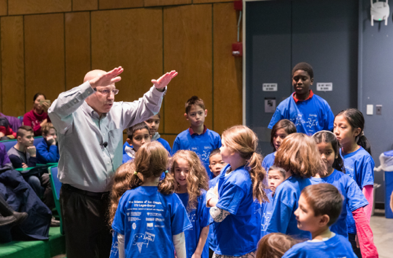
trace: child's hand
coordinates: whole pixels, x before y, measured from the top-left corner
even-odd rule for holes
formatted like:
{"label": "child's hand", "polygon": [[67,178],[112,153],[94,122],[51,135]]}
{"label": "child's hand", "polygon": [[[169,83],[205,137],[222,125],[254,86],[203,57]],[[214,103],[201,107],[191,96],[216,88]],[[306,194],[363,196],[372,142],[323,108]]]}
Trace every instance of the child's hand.
{"label": "child's hand", "polygon": [[22,163],[22,168],[28,168],[28,166],[24,163]]}
{"label": "child's hand", "polygon": [[36,147],[34,146],[29,146],[29,148],[28,146],[26,150],[30,155],[31,157],[35,157],[36,155]]}
{"label": "child's hand", "polygon": [[191,258],[201,258],[201,254],[194,253]]}
{"label": "child's hand", "polygon": [[49,145],[56,145],[56,138],[55,140],[53,136],[48,136],[46,139]]}

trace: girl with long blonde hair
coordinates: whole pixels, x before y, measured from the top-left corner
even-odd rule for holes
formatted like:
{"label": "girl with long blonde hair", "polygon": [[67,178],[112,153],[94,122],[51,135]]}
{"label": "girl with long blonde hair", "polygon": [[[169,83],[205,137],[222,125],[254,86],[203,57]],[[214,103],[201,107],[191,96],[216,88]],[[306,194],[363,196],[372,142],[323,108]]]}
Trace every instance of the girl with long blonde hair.
{"label": "girl with long blonde hair", "polygon": [[[213,232],[215,236],[215,248],[213,257],[219,258],[224,257],[254,257],[260,234],[261,219],[257,211],[262,201],[268,199],[264,190],[263,182],[266,172],[261,166],[262,160],[261,155],[256,152],[258,143],[258,138],[252,130],[245,126],[238,125],[230,128],[224,131],[222,135],[222,146],[220,149],[223,161],[228,163],[219,176],[218,183],[214,188],[208,191],[207,202],[207,206],[211,207],[210,214],[214,220],[213,224]],[[255,198],[260,203],[254,202]]]}
{"label": "girl with long blonde hair", "polygon": [[[111,202],[109,211],[112,228],[116,237],[112,244],[111,257],[138,257],[142,256],[151,257],[174,257],[175,249],[178,258],[185,258],[186,256],[184,231],[191,227],[186,211],[179,198],[174,192],[176,185],[173,175],[167,171],[168,161],[168,153],[160,143],[155,141],[141,146],[137,153],[133,162],[124,164],[115,172],[113,187],[111,193]],[[160,177],[165,171],[165,178],[160,181]]]}
{"label": "girl with long blonde hair", "polygon": [[206,192],[208,189],[208,176],[204,166],[202,165],[201,161],[195,152],[187,150],[180,150],[176,152],[172,158],[172,164],[170,170],[171,174],[174,176],[177,183],[175,190],[187,211],[187,213],[193,227],[185,232],[187,258],[196,257],[209,258],[209,248],[206,242],[209,230],[209,225],[211,222],[211,218],[209,212],[209,208],[206,207]]}

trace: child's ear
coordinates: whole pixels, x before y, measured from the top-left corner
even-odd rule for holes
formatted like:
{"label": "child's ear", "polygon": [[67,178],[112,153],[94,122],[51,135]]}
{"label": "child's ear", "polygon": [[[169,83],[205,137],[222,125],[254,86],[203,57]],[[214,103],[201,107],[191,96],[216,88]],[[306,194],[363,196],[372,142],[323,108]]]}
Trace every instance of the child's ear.
{"label": "child's ear", "polygon": [[207,115],[208,111],[209,110],[205,109],[205,118]]}
{"label": "child's ear", "polygon": [[128,139],[127,137],[126,142],[130,144],[128,145],[132,145],[131,139],[129,137]]}
{"label": "child's ear", "polygon": [[356,137],[359,136],[360,136],[361,130],[361,128],[356,128],[354,131]]}
{"label": "child's ear", "polygon": [[209,165],[209,169],[212,170],[212,165]]}
{"label": "child's ear", "polygon": [[315,78],[310,78],[310,83],[311,81],[310,85],[313,85],[314,79]]}
{"label": "child's ear", "polygon": [[329,223],[330,219],[330,217],[326,214],[324,215],[322,215],[320,221],[320,226],[325,226]]}
{"label": "child's ear", "polygon": [[184,113],[184,116],[188,122],[189,118],[188,120],[188,114],[186,113]]}

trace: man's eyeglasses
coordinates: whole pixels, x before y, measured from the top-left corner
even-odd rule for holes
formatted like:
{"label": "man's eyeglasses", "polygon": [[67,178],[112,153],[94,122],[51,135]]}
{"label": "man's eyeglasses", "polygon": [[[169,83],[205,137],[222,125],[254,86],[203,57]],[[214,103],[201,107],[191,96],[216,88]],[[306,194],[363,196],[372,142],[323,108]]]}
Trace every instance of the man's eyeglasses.
{"label": "man's eyeglasses", "polygon": [[107,89],[103,90],[99,90],[95,88],[94,90],[100,92],[101,94],[108,95],[112,92],[115,96],[116,95],[120,92],[119,91],[118,89],[113,89],[111,90]]}

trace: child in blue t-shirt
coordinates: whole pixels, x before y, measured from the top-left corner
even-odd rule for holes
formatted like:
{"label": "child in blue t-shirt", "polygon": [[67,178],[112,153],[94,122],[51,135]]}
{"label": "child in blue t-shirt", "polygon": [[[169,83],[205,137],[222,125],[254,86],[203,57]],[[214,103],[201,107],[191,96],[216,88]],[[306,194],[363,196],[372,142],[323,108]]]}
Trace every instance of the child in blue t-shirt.
{"label": "child in blue t-shirt", "polygon": [[[369,204],[365,208],[366,218],[371,218],[373,198],[374,172],[374,168],[375,164],[371,155],[371,150],[369,142],[363,133],[364,127],[364,116],[359,110],[353,108],[342,111],[336,115],[334,122],[334,132],[341,145],[340,153],[344,160],[345,171],[353,178],[359,187],[361,189]],[[356,231],[355,223],[352,214],[348,212],[347,222],[350,241],[355,251],[359,256],[360,252],[355,241]]]}
{"label": "child in blue t-shirt", "polygon": [[209,230],[209,226],[212,221],[209,212],[209,208],[206,207],[206,190],[208,190],[208,177],[205,169],[196,153],[188,150],[180,150],[173,156],[170,171],[174,176],[177,183],[176,192],[187,211],[188,216],[193,227],[185,231],[186,247],[187,258],[196,257],[209,258],[209,246],[207,240]]}
{"label": "child in blue t-shirt", "polygon": [[[222,159],[229,164],[224,168],[219,176],[217,185],[208,191],[207,202],[207,206],[211,207],[210,212],[213,219],[214,251],[214,256],[255,256],[256,247],[259,239],[261,222],[260,217],[256,212],[260,207],[262,200],[268,201],[266,194],[261,186],[265,176],[265,172],[261,165],[262,161],[261,155],[256,152],[258,142],[258,138],[252,130],[245,126],[232,126],[223,132],[222,148],[220,148]],[[259,203],[253,201],[257,199]]]}
{"label": "child in blue t-shirt", "polygon": [[286,175],[286,171],[283,169],[273,165],[269,167],[268,176],[268,186],[271,191],[267,194],[269,201],[270,202],[264,202],[263,201],[262,206],[261,233],[261,238],[267,234],[266,231],[269,224],[272,216],[274,197],[275,192],[277,188],[285,179]]}
{"label": "child in blue t-shirt", "polygon": [[280,119],[288,119],[294,123],[298,132],[304,133],[310,136],[316,132],[323,130],[333,130],[333,124],[334,116],[328,103],[322,98],[314,94],[310,88],[314,80],[313,68],[308,63],[302,62],[295,65],[292,71],[292,82],[295,92],[289,97],[279,104],[268,126],[270,130]]}
{"label": "child in blue t-shirt", "polygon": [[185,108],[185,112],[184,116],[190,124],[190,127],[186,130],[180,133],[176,138],[173,145],[172,151],[172,155],[176,153],[176,151],[181,150],[190,150],[196,152],[202,161],[208,174],[210,179],[214,177],[209,168],[209,157],[212,150],[216,149],[221,147],[221,140],[219,134],[211,130],[207,129],[204,123],[207,113],[203,100],[196,96],[192,96],[186,103]]}
{"label": "child in blue t-shirt", "polygon": [[299,228],[305,231],[309,231],[312,235],[312,239],[295,245],[284,254],[283,258],[295,257],[298,258],[324,257],[329,258],[343,257],[350,258],[356,258],[356,257],[347,238],[330,231],[329,227],[334,223],[339,216],[343,205],[342,196],[336,187],[330,184],[323,183],[312,185],[306,187],[302,190],[299,202],[299,206],[295,213]]}
{"label": "child in blue t-shirt", "polygon": [[[220,149],[215,149],[210,153],[209,162],[209,167],[211,172],[215,177],[209,181],[209,189],[213,188],[217,185],[219,177],[221,170],[228,164],[222,160],[222,155],[221,157]],[[209,257],[211,258],[214,252],[215,247],[214,242],[215,237],[214,235],[212,225],[209,229],[209,234],[208,238],[209,242]]]}
{"label": "child in blue t-shirt", "polygon": [[348,238],[347,217],[347,213],[352,213],[356,219],[355,224],[358,229],[358,236],[361,249],[367,249],[362,252],[366,254],[375,247],[375,246],[372,240],[373,238],[371,229],[363,209],[368,203],[359,187],[356,183],[350,176],[345,174],[344,162],[339,153],[339,142],[333,133],[329,131],[321,131],[313,135],[322,159],[325,163],[327,169],[326,174],[322,175],[317,174],[314,178],[311,179],[313,184],[324,183],[329,183],[335,186],[339,190],[343,197],[343,207],[340,215],[336,222],[330,227],[330,231]]}
{"label": "child in blue t-shirt", "polygon": [[[159,113],[151,117],[147,120],[145,122],[149,129],[149,133],[150,135],[151,141],[155,141],[155,140],[161,143],[168,152],[171,153],[171,149],[170,145],[165,139],[161,138],[160,133],[159,135],[158,130],[160,122],[160,115]],[[123,148],[123,154],[127,154],[126,153],[125,149],[128,147],[132,147],[132,142],[130,145],[130,138],[127,138],[127,141],[124,143]]]}
{"label": "child in blue t-shirt", "polygon": [[127,130],[128,139],[127,140],[129,147],[127,145],[125,148],[125,152],[123,156],[122,162],[123,164],[134,159],[136,153],[142,145],[151,141],[149,133],[149,129],[145,122],[141,122],[141,123],[135,125],[131,127]]}
{"label": "child in blue t-shirt", "polygon": [[150,143],[144,144],[138,151],[133,162],[128,162],[119,167],[114,176],[109,210],[110,220],[114,234],[111,253],[111,258],[118,257],[174,257],[176,252],[177,257],[186,258],[185,239],[184,232],[192,226],[188,218],[186,210],[178,196],[173,193],[176,186],[176,182],[172,174],[166,171],[166,175],[164,179],[160,181],[161,174],[166,170],[168,163],[168,154],[164,147],[159,143],[155,141]]}
{"label": "child in blue t-shirt", "polygon": [[309,232],[302,230],[297,227],[297,223],[294,212],[298,207],[300,193],[306,186],[311,185],[310,177],[324,170],[324,165],[319,155],[315,141],[310,137],[301,133],[293,133],[285,138],[276,154],[275,164],[286,171],[286,180],[277,187],[275,194],[273,205],[273,210],[271,219],[267,229],[267,233],[271,233],[278,232],[290,235],[296,238],[301,238],[310,239],[311,236]]}
{"label": "child in blue t-shirt", "polygon": [[271,140],[270,142],[274,152],[269,154],[263,158],[262,166],[265,170],[267,172],[269,171],[269,167],[273,165],[274,163],[275,155],[282,142],[289,134],[296,133],[296,128],[294,124],[290,121],[286,119],[283,119],[279,121],[273,126],[271,133]]}

